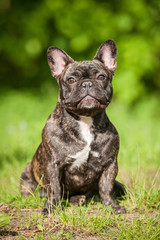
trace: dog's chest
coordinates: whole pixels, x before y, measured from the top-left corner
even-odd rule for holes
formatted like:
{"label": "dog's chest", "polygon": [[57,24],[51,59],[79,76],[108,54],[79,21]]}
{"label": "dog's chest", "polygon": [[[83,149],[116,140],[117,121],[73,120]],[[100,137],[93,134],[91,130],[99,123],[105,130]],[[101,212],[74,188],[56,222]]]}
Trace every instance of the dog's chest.
{"label": "dog's chest", "polygon": [[92,132],[91,133],[91,128],[93,121],[91,117],[81,117],[81,120],[78,122],[79,126],[79,132],[81,136],[82,140],[84,140],[86,143],[85,147],[80,151],[75,154],[70,156],[71,158],[75,159],[75,160],[72,165],[72,168],[78,167],[82,165],[87,162],[89,155],[91,151],[91,145],[94,139],[94,136]]}

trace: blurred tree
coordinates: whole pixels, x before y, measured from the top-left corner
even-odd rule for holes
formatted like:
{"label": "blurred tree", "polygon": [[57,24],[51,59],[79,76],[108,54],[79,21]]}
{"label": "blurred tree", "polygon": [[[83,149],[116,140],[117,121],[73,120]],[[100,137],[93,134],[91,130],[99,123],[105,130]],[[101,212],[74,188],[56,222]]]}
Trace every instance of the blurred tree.
{"label": "blurred tree", "polygon": [[114,82],[115,88],[115,96],[129,105],[141,97],[150,94],[158,92],[160,88],[160,74],[159,70],[160,64],[160,1],[156,0],[141,0],[137,1],[131,0],[123,0],[119,1],[113,0],[82,0],[78,1],[74,0],[33,0],[24,0],[23,2],[19,0],[0,0],[0,60],[1,64],[0,71],[0,76],[1,88],[39,88],[40,86],[53,81],[48,67],[46,55],[47,48],[51,45],[55,45],[62,48],[76,60],[87,59],[92,59],[100,44],[107,39],[111,38],[115,40],[118,48],[118,68],[115,74]]}

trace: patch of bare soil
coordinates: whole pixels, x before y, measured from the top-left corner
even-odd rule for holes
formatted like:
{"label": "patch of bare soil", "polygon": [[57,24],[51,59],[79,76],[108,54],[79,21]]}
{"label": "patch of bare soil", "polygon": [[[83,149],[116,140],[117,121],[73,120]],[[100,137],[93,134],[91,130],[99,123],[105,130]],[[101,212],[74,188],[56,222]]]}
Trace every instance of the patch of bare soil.
{"label": "patch of bare soil", "polygon": [[[47,240],[52,239],[52,236],[61,236],[56,239],[72,239],[79,240],[83,239],[88,240],[94,240],[99,239],[99,235],[89,233],[85,230],[81,230],[77,227],[72,227],[65,225],[61,223],[52,215],[44,218],[41,214],[41,209],[24,209],[18,210],[11,207],[5,204],[1,203],[0,206],[0,213],[4,212],[11,217],[10,226],[4,230],[0,230],[0,239],[6,240],[31,239],[42,239],[37,235],[43,234],[43,238]],[[139,212],[135,210],[131,213],[128,213],[121,216],[121,221],[128,219],[126,224],[130,224],[130,223],[134,218],[137,219],[139,218]],[[96,209],[88,212],[89,216],[93,214],[93,215],[98,213]],[[71,238],[67,238],[66,233],[72,231]],[[151,216],[156,216],[157,213],[153,212],[150,212],[148,218]],[[143,211],[141,214],[144,215]],[[34,220],[33,213],[35,217]],[[62,236],[64,232],[64,237]],[[63,233],[62,231],[63,228]]]}
{"label": "patch of bare soil", "polygon": [[[91,235],[91,234],[86,236],[86,233],[81,232],[77,227],[72,228],[72,229],[68,226],[64,226],[57,221],[53,215],[43,218],[43,215],[41,215],[41,209],[25,209],[17,210],[12,208],[5,204],[1,203],[0,206],[0,213],[4,211],[7,215],[11,216],[10,224],[11,225],[4,230],[0,230],[0,239],[8,240],[21,239],[27,239],[30,237],[33,239],[42,239],[37,237],[38,234],[43,234],[43,239],[47,239],[45,240],[52,239],[52,235],[56,236],[60,233],[60,239],[65,239],[66,239],[65,234],[71,230],[72,230],[72,234],[74,238],[74,239],[79,240],[81,239],[94,240],[98,238]],[[38,215],[41,219],[40,224],[38,224],[37,216],[35,215]],[[33,212],[36,217],[34,222]],[[64,238],[63,237],[62,228],[64,232]],[[51,237],[48,236],[50,235]]]}

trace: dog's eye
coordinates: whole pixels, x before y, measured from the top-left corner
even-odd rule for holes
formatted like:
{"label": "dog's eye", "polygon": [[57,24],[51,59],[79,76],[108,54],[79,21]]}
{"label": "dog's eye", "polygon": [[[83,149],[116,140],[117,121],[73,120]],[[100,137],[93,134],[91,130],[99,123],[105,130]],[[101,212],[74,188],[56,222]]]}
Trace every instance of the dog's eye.
{"label": "dog's eye", "polygon": [[72,77],[70,77],[69,79],[68,77],[67,83],[72,84],[77,81]]}
{"label": "dog's eye", "polygon": [[103,74],[99,74],[101,75],[98,75],[97,79],[102,81],[105,80],[105,76]]}

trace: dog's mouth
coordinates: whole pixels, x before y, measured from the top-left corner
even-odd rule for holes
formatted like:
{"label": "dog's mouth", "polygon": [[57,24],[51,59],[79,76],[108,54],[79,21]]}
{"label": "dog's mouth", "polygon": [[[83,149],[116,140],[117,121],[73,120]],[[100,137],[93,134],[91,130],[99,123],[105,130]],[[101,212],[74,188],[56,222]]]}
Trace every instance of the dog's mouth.
{"label": "dog's mouth", "polygon": [[89,95],[88,95],[82,99],[77,105],[77,108],[80,109],[86,109],[101,108],[105,108],[105,105],[101,104],[100,101],[99,101],[95,98]]}
{"label": "dog's mouth", "polygon": [[67,104],[67,108],[70,110],[87,110],[85,111],[89,110],[100,109],[105,109],[109,103],[111,101],[107,101],[106,103],[101,102],[97,99],[96,98],[89,95],[86,96],[81,99],[81,100],[76,103],[72,104],[74,103],[69,103]]}

